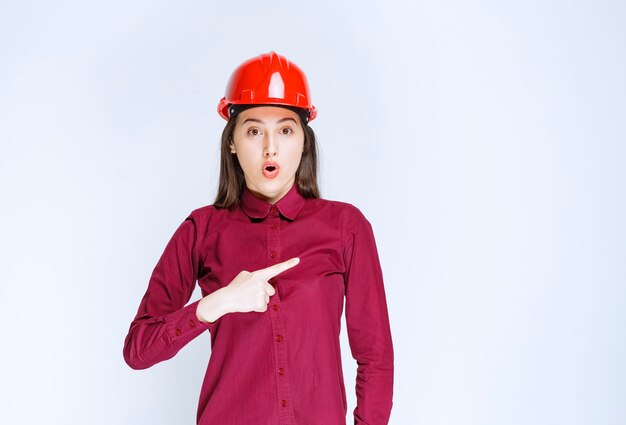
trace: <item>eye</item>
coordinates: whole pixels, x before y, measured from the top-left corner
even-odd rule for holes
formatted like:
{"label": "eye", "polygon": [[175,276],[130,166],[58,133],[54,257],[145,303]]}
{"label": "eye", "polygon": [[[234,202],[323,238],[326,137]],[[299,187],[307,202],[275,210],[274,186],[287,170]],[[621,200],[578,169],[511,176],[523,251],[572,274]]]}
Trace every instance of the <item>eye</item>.
{"label": "eye", "polygon": [[285,134],[292,134],[293,132],[293,130],[289,127],[285,127],[282,129],[282,133]]}
{"label": "eye", "polygon": [[259,134],[260,133],[259,129],[255,128],[251,128],[246,132],[250,135],[255,136]]}

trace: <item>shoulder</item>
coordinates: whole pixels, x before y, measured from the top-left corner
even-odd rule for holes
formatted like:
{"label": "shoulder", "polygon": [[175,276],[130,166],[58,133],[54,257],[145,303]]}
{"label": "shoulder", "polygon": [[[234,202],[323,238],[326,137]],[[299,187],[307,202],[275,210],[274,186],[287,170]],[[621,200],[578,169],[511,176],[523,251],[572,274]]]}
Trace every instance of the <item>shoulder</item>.
{"label": "shoulder", "polygon": [[184,221],[192,221],[197,232],[201,235],[205,235],[209,233],[215,216],[218,216],[221,209],[212,204],[198,207],[192,210],[188,215]]}
{"label": "shoulder", "polygon": [[318,201],[322,203],[325,207],[330,209],[334,217],[336,217],[340,220],[342,228],[344,229],[344,233],[354,233],[364,225],[369,226],[369,222],[366,216],[359,207],[351,203],[343,201],[318,198]]}
{"label": "shoulder", "polygon": [[191,218],[197,222],[208,222],[214,214],[218,209],[218,208],[211,204],[212,205],[207,205],[198,207],[192,210],[189,214],[187,218]]}
{"label": "shoulder", "polygon": [[346,217],[350,217],[354,215],[362,215],[361,211],[354,205],[348,202],[338,200],[323,198],[313,198],[306,201],[310,202],[315,205],[314,209],[318,210],[322,209],[333,214],[333,216],[343,219]]}

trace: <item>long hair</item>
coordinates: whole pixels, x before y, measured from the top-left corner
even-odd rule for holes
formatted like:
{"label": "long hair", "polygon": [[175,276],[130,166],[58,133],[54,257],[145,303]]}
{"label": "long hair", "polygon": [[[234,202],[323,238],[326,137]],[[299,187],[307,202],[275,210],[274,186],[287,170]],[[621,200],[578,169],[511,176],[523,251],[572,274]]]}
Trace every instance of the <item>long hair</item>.
{"label": "long hair", "polygon": [[[230,117],[222,133],[220,155],[220,172],[218,190],[213,205],[219,208],[231,208],[239,203],[240,197],[245,183],[244,174],[236,155],[231,153],[229,145],[232,140],[237,118],[237,114]],[[318,151],[315,133],[311,127],[300,118],[300,123],[304,131],[304,140],[303,153],[295,177],[298,192],[305,198],[320,198],[320,193],[317,179],[318,169]]]}

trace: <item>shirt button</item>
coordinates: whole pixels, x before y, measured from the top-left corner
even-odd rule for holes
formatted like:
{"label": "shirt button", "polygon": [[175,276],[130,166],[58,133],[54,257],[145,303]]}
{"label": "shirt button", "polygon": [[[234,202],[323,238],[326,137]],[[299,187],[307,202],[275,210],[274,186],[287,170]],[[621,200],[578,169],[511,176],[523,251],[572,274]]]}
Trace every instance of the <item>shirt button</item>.
{"label": "shirt button", "polygon": [[275,224],[273,224],[269,227],[272,229],[276,229],[278,226]]}
{"label": "shirt button", "polygon": [[181,335],[181,331],[180,329],[176,329],[175,333],[177,335],[175,336],[179,336]]}
{"label": "shirt button", "polygon": [[189,322],[190,327],[195,327],[195,323],[193,319],[190,319]]}
{"label": "shirt button", "polygon": [[285,400],[281,400],[281,406],[284,407],[287,405],[287,401]]}
{"label": "shirt button", "polygon": [[281,335],[276,335],[275,339],[278,343],[279,342],[283,341],[283,336]]}
{"label": "shirt button", "polygon": [[277,251],[271,251],[270,253],[270,257],[273,258],[275,257],[277,253],[275,252]]}
{"label": "shirt button", "polygon": [[274,310],[277,311],[279,310],[279,306],[278,304],[274,304],[273,307]]}
{"label": "shirt button", "polygon": [[278,374],[280,375],[284,375],[284,367],[283,369],[282,367],[278,369]]}
{"label": "shirt button", "polygon": [[273,215],[274,214],[278,211],[277,210],[275,206],[271,206],[270,211]]}

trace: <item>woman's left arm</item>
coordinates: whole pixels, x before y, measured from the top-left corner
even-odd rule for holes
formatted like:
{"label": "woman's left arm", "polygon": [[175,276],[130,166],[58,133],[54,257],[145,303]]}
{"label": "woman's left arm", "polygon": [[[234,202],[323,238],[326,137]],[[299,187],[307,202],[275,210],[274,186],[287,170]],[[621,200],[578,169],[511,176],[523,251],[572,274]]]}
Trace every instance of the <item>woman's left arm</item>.
{"label": "woman's left arm", "polygon": [[346,323],[349,342],[352,355],[357,362],[356,394],[357,405],[354,411],[354,425],[387,425],[393,404],[394,354],[382,272],[372,226],[359,209],[353,206],[347,212],[344,218],[344,258],[346,266],[345,280],[346,290]]}

